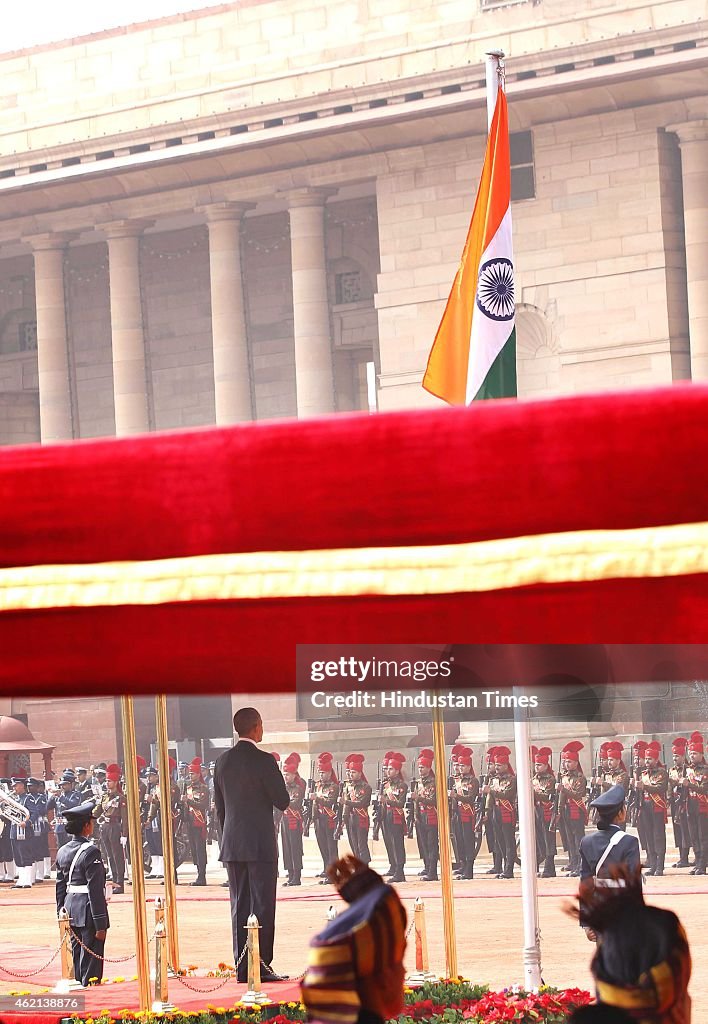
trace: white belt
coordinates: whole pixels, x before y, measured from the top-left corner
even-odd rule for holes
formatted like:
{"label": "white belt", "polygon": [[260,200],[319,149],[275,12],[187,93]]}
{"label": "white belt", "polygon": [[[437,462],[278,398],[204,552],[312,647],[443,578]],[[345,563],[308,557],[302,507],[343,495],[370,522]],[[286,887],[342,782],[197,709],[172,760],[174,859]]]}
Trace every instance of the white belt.
{"label": "white belt", "polygon": [[603,888],[622,888],[626,887],[626,883],[624,879],[599,878],[595,878],[595,886]]}
{"label": "white belt", "polygon": [[72,894],[89,894],[89,889],[88,885],[83,885],[69,884],[67,887],[67,893]]}

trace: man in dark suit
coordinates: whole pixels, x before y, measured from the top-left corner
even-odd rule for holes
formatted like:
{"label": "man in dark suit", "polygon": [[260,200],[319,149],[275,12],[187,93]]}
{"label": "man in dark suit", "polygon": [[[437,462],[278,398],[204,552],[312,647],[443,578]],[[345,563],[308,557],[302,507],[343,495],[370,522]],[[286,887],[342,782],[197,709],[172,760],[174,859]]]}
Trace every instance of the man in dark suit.
{"label": "man in dark suit", "polygon": [[[218,758],[214,773],[214,801],[221,832],[220,859],[226,867],[230,893],[234,960],[236,964],[247,938],[246,924],[249,914],[255,914],[260,925],[259,937],[261,960],[269,966],[261,971],[263,980],[285,980],[271,968],[274,939],[278,854],[272,809],[287,810],[290,800],[284,780],[273,757],[257,747],[263,736],[263,726],[260,714],[254,708],[242,708],[234,715],[233,726],[240,739],[235,746]],[[238,967],[238,981],[247,982],[247,958],[245,955]]]}

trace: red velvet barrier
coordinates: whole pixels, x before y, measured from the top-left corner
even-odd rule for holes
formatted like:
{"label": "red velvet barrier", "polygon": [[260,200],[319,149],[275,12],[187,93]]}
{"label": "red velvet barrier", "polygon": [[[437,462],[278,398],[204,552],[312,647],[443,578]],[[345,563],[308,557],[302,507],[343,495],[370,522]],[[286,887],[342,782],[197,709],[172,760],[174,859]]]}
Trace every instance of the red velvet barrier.
{"label": "red velvet barrier", "polygon": [[[0,452],[0,566],[142,559],[217,552],[442,543],[592,528],[622,528],[708,520],[708,386],[686,385],[662,390],[536,402],[487,402],[472,408],[254,425],[48,447],[11,448]],[[625,580],[521,588],[490,593],[412,597],[192,603],[188,605],[0,614],[0,693],[80,693],[180,691],[288,690],[294,686],[294,647],[297,642],[620,643],[661,642],[699,643],[707,639],[708,581],[704,575],[656,580]]]}
{"label": "red velvet barrier", "polygon": [[0,565],[146,559],[205,553],[453,542],[588,528],[618,528],[708,519],[708,386],[686,385],[660,390],[534,402],[480,402],[470,408],[364,416],[344,416],[304,422],[268,422],[233,428],[169,433],[122,440],[83,441],[61,446],[0,449]]}

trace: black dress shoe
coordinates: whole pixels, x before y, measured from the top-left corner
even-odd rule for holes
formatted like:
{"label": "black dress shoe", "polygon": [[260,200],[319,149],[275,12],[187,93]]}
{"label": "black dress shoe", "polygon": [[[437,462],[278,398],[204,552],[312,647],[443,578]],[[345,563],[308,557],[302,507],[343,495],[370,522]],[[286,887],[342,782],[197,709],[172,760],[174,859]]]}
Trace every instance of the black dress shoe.
{"label": "black dress shoe", "polygon": [[390,883],[402,883],[406,882],[405,876],[401,873],[399,874],[394,874],[390,879]]}
{"label": "black dress shoe", "polygon": [[221,883],[221,887],[228,888],[229,888],[229,882],[227,881]]}
{"label": "black dress shoe", "polygon": [[261,981],[272,982],[280,982],[289,980],[290,976],[278,974],[270,968],[262,968],[261,973]]}
{"label": "black dress shoe", "polygon": [[191,883],[190,882],[191,886],[206,886],[207,884],[206,879],[204,878],[199,878],[199,876],[196,880]]}
{"label": "black dress shoe", "polygon": [[333,884],[326,878],[321,878],[319,882],[320,885],[328,885]]}
{"label": "black dress shoe", "polygon": [[298,878],[296,879],[290,880],[287,884],[292,887],[293,886],[301,886],[302,884],[301,880],[302,879]]}
{"label": "black dress shoe", "polygon": [[491,868],[486,870],[485,873],[487,875],[497,875],[497,869],[493,867]]}
{"label": "black dress shoe", "polygon": [[687,861],[679,860],[681,861],[675,863],[672,867],[679,868],[683,868],[690,867],[689,861],[685,860]]}
{"label": "black dress shoe", "polygon": [[124,894],[124,888],[122,887],[116,887],[118,888],[113,888],[113,895],[119,895]]}

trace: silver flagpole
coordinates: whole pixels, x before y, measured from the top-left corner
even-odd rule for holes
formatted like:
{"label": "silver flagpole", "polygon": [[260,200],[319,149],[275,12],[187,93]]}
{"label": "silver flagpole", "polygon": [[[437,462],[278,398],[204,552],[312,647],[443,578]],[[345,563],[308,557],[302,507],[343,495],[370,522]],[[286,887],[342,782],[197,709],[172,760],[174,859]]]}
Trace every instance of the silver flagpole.
{"label": "silver flagpole", "polygon": [[[528,718],[525,711],[515,711],[514,728],[518,799],[524,941],[523,957],[524,967],[524,985],[526,989],[538,988],[541,983],[541,964],[540,933],[538,919],[537,869],[534,808],[534,800],[529,759],[530,751]],[[491,126],[500,83],[503,79],[504,66],[502,50],[491,50],[486,53],[486,82],[488,127]],[[520,695],[522,690],[514,691]]]}

